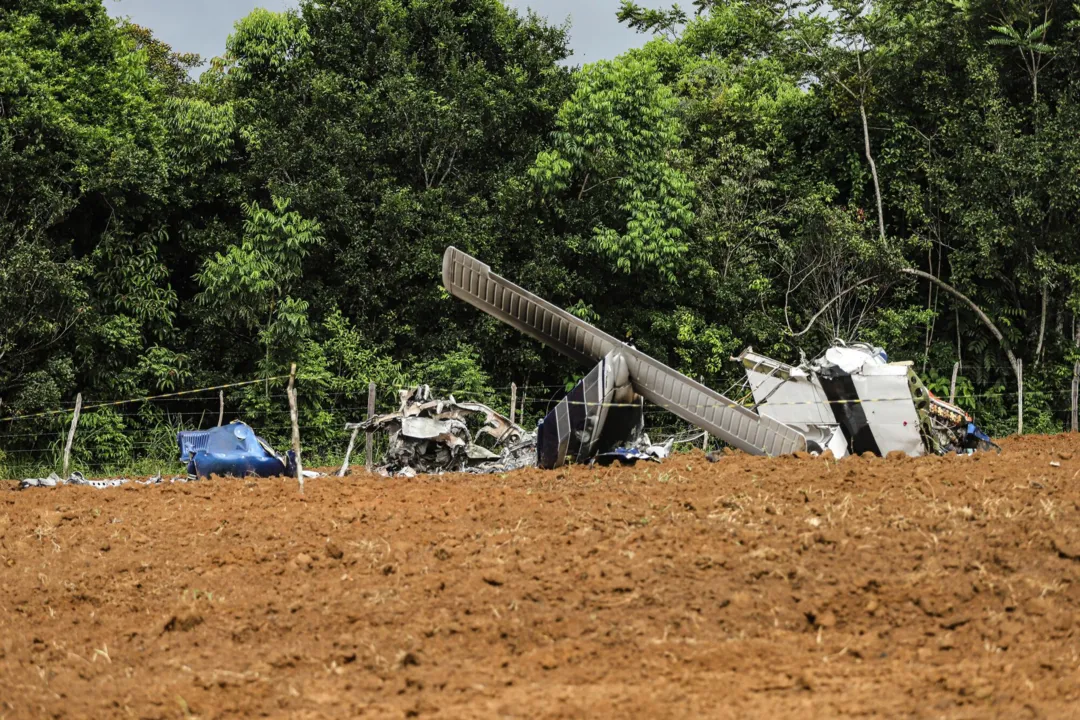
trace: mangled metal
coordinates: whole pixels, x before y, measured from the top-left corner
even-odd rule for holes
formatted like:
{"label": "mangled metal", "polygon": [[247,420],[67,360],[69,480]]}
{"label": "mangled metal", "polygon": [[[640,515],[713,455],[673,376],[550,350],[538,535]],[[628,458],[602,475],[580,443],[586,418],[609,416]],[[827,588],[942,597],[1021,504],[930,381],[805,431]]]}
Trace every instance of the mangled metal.
{"label": "mangled metal", "polygon": [[294,475],[296,471],[295,456],[291,450],[285,456],[278,453],[249,426],[242,422],[237,421],[228,425],[205,430],[178,432],[177,437],[181,462],[187,462],[187,474],[204,478],[214,475],[238,477],[254,476],[271,477]]}
{"label": "mangled metal", "polygon": [[963,452],[996,448],[987,436],[976,428],[970,416],[958,407],[937,398],[928,390],[912,369],[910,362],[890,362],[884,350],[870,345],[837,343],[819,358],[792,366],[761,355],[749,348],[734,360],[744,365],[757,412],[796,428],[806,436],[811,450],[818,451],[830,450],[837,457],[868,452],[879,456],[898,451],[913,456],[930,453]]}
{"label": "mangled metal", "polygon": [[642,435],[644,423],[641,401],[631,386],[625,357],[617,351],[612,351],[568,393],[540,423],[537,430],[537,463],[540,468],[551,469],[561,467],[569,460],[583,463],[601,452],[607,452]]}
{"label": "mangled metal", "polygon": [[806,449],[806,440],[797,430],[757,413],[695,381],[492,272],[489,266],[453,247],[448,247],[443,257],[443,283],[448,292],[587,366],[598,364],[608,353],[617,350],[624,357],[634,390],[645,399],[733,446],[753,454],[779,455]]}
{"label": "mangled metal", "polygon": [[[386,432],[389,437],[389,446],[378,469],[381,474],[411,476],[417,473],[468,472],[500,472],[530,465],[535,462],[535,435],[484,404],[434,398],[429,387],[424,385],[399,393],[400,405],[397,412],[376,417],[352,426],[361,430]],[[486,448],[476,442],[482,434],[492,439],[492,448]],[[469,419],[480,423],[474,436],[468,425]]]}
{"label": "mangled metal", "polygon": [[443,257],[443,283],[448,292],[585,365],[600,364],[544,421],[540,430],[538,456],[541,467],[557,467],[568,460],[594,457],[611,419],[604,408],[627,405],[614,399],[618,388],[631,387],[632,391],[731,446],[756,455],[780,455],[805,450],[820,452],[829,449],[836,456],[865,452],[883,455],[896,450],[914,456],[929,452],[964,452],[995,447],[962,410],[931,395],[907,363],[890,363],[883,350],[869,346],[836,344],[819,361],[791,366],[748,351],[737,359],[744,364],[754,400],[753,408],[723,396],[495,274],[486,264],[450,246]]}

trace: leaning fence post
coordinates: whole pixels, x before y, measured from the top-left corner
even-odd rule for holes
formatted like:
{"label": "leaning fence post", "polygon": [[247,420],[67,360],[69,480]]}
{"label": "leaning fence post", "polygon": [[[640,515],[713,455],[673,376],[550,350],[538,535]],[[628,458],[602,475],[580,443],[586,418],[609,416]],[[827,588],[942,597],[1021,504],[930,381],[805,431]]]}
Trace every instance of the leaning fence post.
{"label": "leaning fence post", "polygon": [[702,449],[704,453],[708,454],[708,449],[710,438],[709,432],[704,432],[703,434]]}
{"label": "leaning fence post", "polygon": [[301,494],[304,492],[304,481],[301,456],[299,427],[298,422],[297,396],[295,386],[296,365],[294,362],[291,367],[290,376],[287,390],[287,394],[290,407],[290,414],[292,430],[292,444],[295,457],[297,477]]}
{"label": "leaning fence post", "polygon": [[82,402],[81,393],[78,393],[74,413],[69,431],[63,457],[62,474],[65,479],[68,475],[70,457],[73,441],[80,415]]}
{"label": "leaning fence post", "polygon": [[224,395],[223,390],[219,390],[219,414],[218,427],[221,427],[223,423],[224,411]]}
{"label": "leaning fence post", "polygon": [[1023,432],[1023,361],[1018,359],[1016,371],[1017,373],[1018,411],[1018,424],[1017,434],[1022,436]]}
{"label": "leaning fence post", "polygon": [[347,424],[346,429],[353,429],[343,462],[338,474],[339,477],[344,477],[348,470],[351,454],[354,448],[356,439],[360,428],[360,423],[355,424]]}
{"label": "leaning fence post", "polygon": [[[368,429],[366,436],[366,468],[369,473],[373,471],[373,429]],[[375,415],[376,387],[375,382],[369,382],[368,395],[367,418],[369,420]]]}
{"label": "leaning fence post", "polygon": [[950,395],[949,404],[955,404],[956,386],[958,373],[960,366],[960,361],[954,363],[950,385]]}
{"label": "leaning fence post", "polygon": [[511,391],[510,409],[509,418],[511,425],[515,423],[517,392],[517,387],[515,383],[512,383],[510,387]]}

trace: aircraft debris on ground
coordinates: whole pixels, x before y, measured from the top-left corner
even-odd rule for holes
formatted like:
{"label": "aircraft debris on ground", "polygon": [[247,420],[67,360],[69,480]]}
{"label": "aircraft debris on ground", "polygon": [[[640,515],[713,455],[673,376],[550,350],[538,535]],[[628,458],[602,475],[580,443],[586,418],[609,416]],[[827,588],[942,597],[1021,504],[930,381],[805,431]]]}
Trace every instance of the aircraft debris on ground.
{"label": "aircraft debris on ground", "polygon": [[604,465],[616,460],[627,464],[642,460],[660,461],[671,453],[672,441],[655,447],[644,432],[643,400],[636,394],[630,382],[625,357],[614,351],[606,356],[540,421],[537,431],[537,465],[547,470],[562,467],[569,460],[579,463],[596,461]]}
{"label": "aircraft debris on ground", "polygon": [[[296,472],[295,454],[291,449],[284,455],[278,453],[247,424],[239,421],[207,430],[183,431],[177,434],[181,462],[186,462],[188,475],[193,477],[206,478],[212,475],[239,477],[255,476],[262,477],[295,476]],[[318,473],[304,471],[304,477],[317,477]]]}
{"label": "aircraft debris on ground", "polygon": [[[57,487],[67,485],[82,486],[104,489],[117,487],[131,483],[147,485],[196,481],[214,475],[233,477],[271,477],[295,475],[296,467],[292,451],[284,456],[280,455],[245,423],[237,421],[228,425],[205,430],[178,432],[177,437],[181,461],[187,464],[187,475],[178,475],[166,480],[161,473],[147,480],[132,480],[124,477],[98,480],[87,479],[80,471],[73,472],[66,480],[55,473],[43,478],[28,478],[20,481],[19,489]],[[302,471],[305,478],[320,477],[320,473],[312,471]]]}
{"label": "aircraft debris on ground", "polygon": [[185,476],[176,476],[166,480],[160,473],[151,478],[144,480],[132,480],[128,478],[96,479],[87,479],[81,472],[75,471],[66,479],[60,477],[56,472],[44,478],[28,478],[20,481],[18,489],[23,490],[31,488],[51,488],[67,485],[91,487],[98,489],[106,489],[118,487],[131,483],[142,485],[152,485],[168,483],[186,482],[196,479]]}
{"label": "aircraft debris on ground", "polygon": [[[353,427],[366,431],[380,431],[389,434],[389,446],[378,472],[385,476],[413,476],[418,473],[472,472],[504,472],[533,465],[536,457],[536,436],[486,405],[473,402],[459,402],[452,396],[447,399],[436,399],[427,385],[399,392],[400,404],[398,412],[374,417]],[[481,435],[489,438],[491,448],[478,444]],[[469,427],[469,420],[480,423],[474,433]]]}
{"label": "aircraft debris on ground", "polygon": [[627,427],[636,417],[631,411],[639,395],[732,447],[757,456],[830,451],[836,457],[865,452],[883,455],[896,450],[911,455],[997,449],[993,442],[973,424],[972,417],[956,406],[934,397],[913,371],[910,363],[890,363],[883,349],[864,345],[834,345],[818,360],[790,366],[747,350],[738,359],[745,368],[753,404],[749,406],[716,392],[490,271],[490,267],[454,247],[448,247],[443,258],[443,284],[449,293],[585,365],[596,366],[541,424],[538,434],[539,466],[558,467],[569,457],[579,461],[596,455],[610,437],[628,435]]}

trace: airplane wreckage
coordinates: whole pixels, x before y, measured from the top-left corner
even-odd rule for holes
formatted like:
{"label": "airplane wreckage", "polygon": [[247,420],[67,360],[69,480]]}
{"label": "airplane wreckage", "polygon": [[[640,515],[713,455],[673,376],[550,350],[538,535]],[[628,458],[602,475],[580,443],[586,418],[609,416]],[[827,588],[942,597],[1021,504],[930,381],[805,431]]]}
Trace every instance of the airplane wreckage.
{"label": "airplane wreckage", "polygon": [[[491,272],[490,267],[451,246],[444,253],[442,273],[445,288],[455,296],[592,369],[540,422],[533,433],[481,403],[434,398],[427,385],[401,392],[399,411],[346,426],[355,431],[383,431],[390,437],[380,474],[399,476],[447,472],[494,473],[534,466],[551,470],[569,463],[659,461],[669,455],[676,439],[655,446],[644,432],[644,403],[646,399],[732,447],[754,455],[831,452],[834,457],[868,453],[882,456],[899,451],[909,456],[1000,450],[965,411],[932,395],[907,362],[890,362],[883,349],[864,344],[836,344],[815,360],[791,366],[747,349],[734,360],[743,366],[753,403],[748,406],[714,391]],[[292,474],[297,466],[293,453],[279,454],[246,424],[238,422],[205,431],[180,431],[177,436],[181,459],[188,472],[169,481],[184,482],[216,474],[267,477]],[[92,482],[77,472],[65,480],[57,476],[24,480],[19,487],[54,487],[67,484],[112,487],[131,482],[125,478]],[[476,442],[485,435],[492,450]],[[160,475],[142,484],[164,482]]]}
{"label": "airplane wreckage", "polygon": [[[800,452],[821,453],[828,450],[837,458],[866,452],[882,456],[898,451],[910,455],[964,453],[998,448],[961,408],[933,396],[907,362],[890,362],[882,349],[863,344],[837,344],[818,359],[791,366],[746,349],[736,360],[744,367],[753,402],[749,407],[714,391],[499,276],[484,263],[451,246],[443,256],[443,284],[449,293],[592,369],[541,421],[535,433],[535,462],[540,468],[556,468],[569,461],[588,462],[603,456],[629,459],[665,457],[671,446],[651,446],[643,432],[643,399],[651,402],[730,446],[750,454],[775,456]],[[510,437],[514,450],[505,447],[501,455],[480,460],[500,468],[525,466],[523,447],[534,439],[518,425],[507,431],[508,420],[487,409],[489,434]],[[398,443],[408,441],[403,421],[375,418],[366,427],[395,422]],[[469,457],[471,440],[460,437],[461,457]],[[401,416],[407,414],[407,403],[403,401]]]}

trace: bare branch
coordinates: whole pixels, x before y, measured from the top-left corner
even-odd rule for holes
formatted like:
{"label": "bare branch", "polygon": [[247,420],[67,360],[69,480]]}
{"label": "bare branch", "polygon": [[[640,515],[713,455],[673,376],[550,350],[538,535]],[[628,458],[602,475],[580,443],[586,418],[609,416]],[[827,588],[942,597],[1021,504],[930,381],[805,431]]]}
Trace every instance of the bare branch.
{"label": "bare branch", "polygon": [[875,196],[877,208],[879,231],[880,238],[883,244],[886,239],[882,198],[877,168],[871,149],[870,139],[867,116],[864,103],[860,97],[859,107],[863,128],[865,151],[870,168],[874,184]]}
{"label": "bare branch", "polygon": [[1000,343],[1007,356],[1011,366],[1017,376],[1020,376],[1019,364],[1015,355],[1006,343],[1002,333],[979,306],[974,303],[971,299],[952,286],[931,274],[914,268],[902,268],[901,272],[926,279],[934,283],[967,305],[983,323]]}
{"label": "bare branch", "polygon": [[[800,337],[808,332],[822,315],[836,302],[852,291],[863,285],[876,279],[876,277],[862,279],[853,285],[845,289],[830,300],[813,316],[806,327],[802,331],[794,332],[788,322],[788,329],[793,337]],[[787,321],[787,306],[785,303],[785,318]]]}

